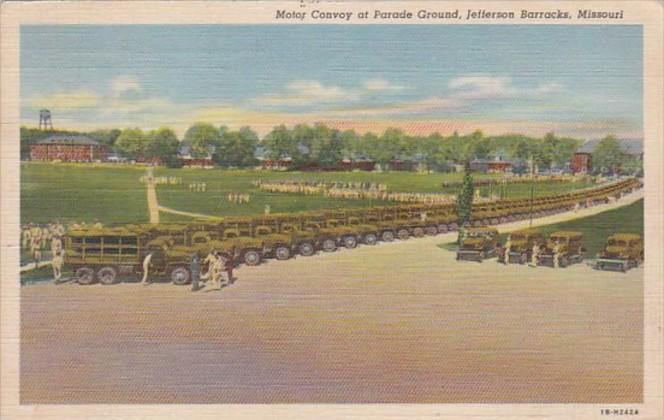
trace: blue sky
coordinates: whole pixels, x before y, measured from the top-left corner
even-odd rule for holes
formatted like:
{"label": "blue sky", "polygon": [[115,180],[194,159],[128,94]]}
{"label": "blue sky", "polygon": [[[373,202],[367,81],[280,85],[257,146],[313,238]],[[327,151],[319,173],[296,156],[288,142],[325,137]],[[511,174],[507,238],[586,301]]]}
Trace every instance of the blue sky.
{"label": "blue sky", "polygon": [[420,126],[426,129],[469,131],[478,127],[492,134],[515,132],[536,134],[550,130],[569,135],[596,137],[610,132],[627,137],[639,137],[642,130],[642,30],[640,26],[472,25],[136,25],[128,26],[61,25],[57,26],[24,26],[21,30],[21,117],[24,124],[36,125],[39,108],[50,107],[56,127],[82,129],[137,126],[148,129],[167,124],[181,133],[195,120],[233,127],[249,125],[264,133],[275,124],[323,121],[343,123],[350,127]]}

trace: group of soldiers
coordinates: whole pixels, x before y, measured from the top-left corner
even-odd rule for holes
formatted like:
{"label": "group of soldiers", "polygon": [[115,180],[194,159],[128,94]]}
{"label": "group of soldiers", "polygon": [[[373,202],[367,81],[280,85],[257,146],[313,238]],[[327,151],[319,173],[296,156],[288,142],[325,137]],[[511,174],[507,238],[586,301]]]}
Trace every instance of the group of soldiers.
{"label": "group of soldiers", "polygon": [[[52,223],[42,226],[31,223],[22,227],[21,238],[21,245],[24,250],[29,251],[30,259],[38,269],[42,260],[44,251],[50,250],[51,254],[51,263],[53,271],[53,275],[56,282],[60,280],[64,261],[64,251],[63,236],[66,231],[65,226],[60,223]],[[73,223],[70,227],[72,229]]]}
{"label": "group of soldiers", "polygon": [[[227,252],[220,252],[216,250],[212,250],[201,262],[198,253],[193,253],[190,259],[189,270],[191,277],[192,292],[195,292],[203,288],[200,282],[209,283],[220,290],[224,287],[234,283],[236,279],[233,275],[233,270],[236,264],[237,258],[237,253],[234,248]],[[143,277],[141,282],[144,286],[150,284],[149,277],[149,273],[151,265],[152,254],[148,254],[143,261]],[[224,279],[223,272],[226,272],[226,279]],[[205,268],[204,272],[201,271]]]}
{"label": "group of soldiers", "polygon": [[[182,183],[182,178],[173,176],[159,176],[157,177],[152,177],[152,181],[156,184],[174,185],[178,185]],[[141,183],[146,183],[151,177],[144,175],[139,178]]]}
{"label": "group of soldiers", "polygon": [[189,184],[189,191],[192,192],[203,192],[203,193],[207,191],[207,183],[205,182],[194,182]]}
{"label": "group of soldiers", "polygon": [[237,204],[247,204],[249,203],[251,198],[250,194],[242,193],[229,193],[227,197],[227,200],[232,203]]}
{"label": "group of soldiers", "polygon": [[[530,260],[527,262],[530,267],[537,267],[541,253],[545,250],[545,245],[541,243],[534,243],[530,251]],[[508,235],[507,239],[504,246],[499,245],[498,254],[499,261],[500,261],[506,265],[510,264],[509,255],[512,249],[511,237]],[[561,248],[559,243],[555,242],[553,249],[553,268],[558,268],[559,267],[561,252]]]}
{"label": "group of soldiers", "polygon": [[321,195],[334,198],[374,200],[391,201],[403,203],[424,203],[429,204],[448,203],[453,202],[453,198],[450,194],[427,193],[397,192],[388,192],[387,187],[383,184],[352,182],[345,183],[339,182],[332,183],[314,182],[282,181],[278,182],[256,182],[255,185],[262,190],[270,192],[299,194],[310,195]]}

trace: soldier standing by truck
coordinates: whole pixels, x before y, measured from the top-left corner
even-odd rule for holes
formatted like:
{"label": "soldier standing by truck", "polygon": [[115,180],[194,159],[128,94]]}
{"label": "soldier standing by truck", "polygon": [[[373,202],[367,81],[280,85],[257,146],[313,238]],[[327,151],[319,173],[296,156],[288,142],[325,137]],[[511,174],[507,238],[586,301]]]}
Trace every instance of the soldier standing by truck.
{"label": "soldier standing by truck", "polygon": [[190,271],[192,282],[192,292],[195,292],[199,290],[200,267],[200,263],[199,258],[197,253],[193,253],[191,259],[190,267]]}
{"label": "soldier standing by truck", "polygon": [[147,285],[148,281],[148,276],[150,263],[152,258],[153,253],[149,253],[145,258],[143,262],[143,276],[140,284]]}
{"label": "soldier standing by truck", "polygon": [[531,257],[531,261],[530,266],[533,267],[537,267],[537,265],[540,247],[537,243],[534,243],[533,245]]}
{"label": "soldier standing by truck", "polygon": [[64,249],[60,248],[53,252],[51,263],[54,277],[54,281],[57,285],[61,277],[62,269],[64,262]]}
{"label": "soldier standing by truck", "polygon": [[559,266],[560,252],[560,245],[558,241],[557,240],[553,248],[553,268],[558,268]]}
{"label": "soldier standing by truck", "polygon": [[505,245],[504,252],[504,256],[503,261],[506,266],[510,263],[509,258],[512,246],[511,239],[511,235],[508,235]]}
{"label": "soldier standing by truck", "polygon": [[234,246],[228,254],[228,256],[226,259],[226,266],[225,268],[227,272],[228,282],[229,284],[234,283],[233,270],[235,263],[235,255],[236,251]]}

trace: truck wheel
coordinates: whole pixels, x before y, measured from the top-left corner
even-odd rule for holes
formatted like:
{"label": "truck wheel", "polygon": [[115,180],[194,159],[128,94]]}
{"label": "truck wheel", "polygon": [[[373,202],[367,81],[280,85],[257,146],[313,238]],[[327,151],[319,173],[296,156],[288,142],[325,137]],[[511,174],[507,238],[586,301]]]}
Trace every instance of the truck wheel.
{"label": "truck wheel", "polygon": [[567,257],[564,257],[560,259],[559,263],[559,267],[564,268],[568,266],[569,265],[569,261]]}
{"label": "truck wheel", "polygon": [[438,233],[447,233],[448,231],[448,226],[445,224],[439,224],[438,227]]}
{"label": "truck wheel", "polygon": [[395,237],[393,232],[388,230],[389,231],[384,231],[381,236],[383,242],[392,242],[395,238]]}
{"label": "truck wheel", "polygon": [[407,229],[401,229],[397,232],[397,236],[402,240],[406,240],[408,239],[410,235]]}
{"label": "truck wheel", "polygon": [[260,264],[261,260],[261,256],[259,252],[255,250],[250,250],[244,253],[244,262],[249,266],[256,266]]}
{"label": "truck wheel", "polygon": [[306,242],[299,245],[299,253],[304,256],[310,256],[314,254],[315,253],[315,249],[313,245],[310,243]]}
{"label": "truck wheel", "polygon": [[425,230],[427,235],[431,236],[435,236],[438,232],[438,230],[436,226],[428,226]]}
{"label": "truck wheel", "polygon": [[185,285],[189,283],[190,279],[190,273],[188,268],[184,266],[180,266],[173,268],[170,275],[172,283],[175,285]]}
{"label": "truck wheel", "polygon": [[287,260],[291,257],[291,252],[289,248],[285,246],[278,246],[275,250],[275,256],[277,260]]}
{"label": "truck wheel", "polygon": [[85,285],[89,285],[95,283],[95,274],[93,269],[89,267],[79,267],[75,272],[74,278],[75,277],[78,284]]}
{"label": "truck wheel", "polygon": [[332,239],[328,239],[323,240],[322,247],[323,251],[328,252],[332,252],[336,250],[337,249],[336,242]]}
{"label": "truck wheel", "polygon": [[111,285],[116,283],[117,272],[115,268],[108,266],[104,267],[98,271],[97,276],[100,283],[104,285]]}
{"label": "truck wheel", "polygon": [[454,231],[458,230],[458,224],[456,223],[451,223],[449,229],[450,231]]}
{"label": "truck wheel", "polygon": [[357,247],[357,239],[353,236],[346,236],[343,238],[344,246],[348,249],[352,249]]}
{"label": "truck wheel", "polygon": [[415,227],[413,231],[413,235],[416,237],[423,237],[424,235],[424,229],[420,227]]}
{"label": "truck wheel", "polygon": [[369,233],[365,235],[364,239],[364,243],[368,245],[375,245],[377,241],[377,237],[376,234],[372,233]]}

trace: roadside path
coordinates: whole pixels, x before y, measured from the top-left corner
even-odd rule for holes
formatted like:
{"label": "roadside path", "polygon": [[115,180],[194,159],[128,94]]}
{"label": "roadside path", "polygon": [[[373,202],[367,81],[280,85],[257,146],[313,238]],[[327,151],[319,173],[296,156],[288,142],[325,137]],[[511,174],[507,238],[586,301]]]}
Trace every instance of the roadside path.
{"label": "roadside path", "polygon": [[156,187],[154,179],[153,167],[148,167],[146,171],[146,185],[147,199],[149,214],[149,220],[151,224],[159,224],[159,206],[156,191]]}
{"label": "roadside path", "polygon": [[220,217],[203,214],[183,211],[173,209],[159,205],[158,210],[162,212],[185,216],[202,219],[222,220],[224,217]]}

